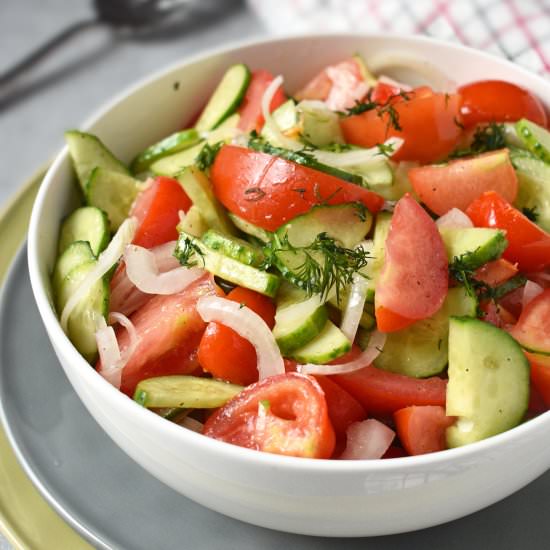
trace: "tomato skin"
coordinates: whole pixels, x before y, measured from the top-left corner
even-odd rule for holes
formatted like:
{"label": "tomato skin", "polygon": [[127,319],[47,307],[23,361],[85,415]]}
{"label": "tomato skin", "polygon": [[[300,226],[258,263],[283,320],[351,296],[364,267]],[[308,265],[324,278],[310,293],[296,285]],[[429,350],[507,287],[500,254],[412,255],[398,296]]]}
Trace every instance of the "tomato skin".
{"label": "tomato skin", "polygon": [[[209,437],[247,448],[278,454],[314,458],[329,458],[333,453],[335,441],[334,431],[329,419],[323,391],[315,379],[309,376],[293,372],[270,377],[247,387],[225,405],[212,414],[204,425],[203,434]],[[266,408],[261,402],[268,403]]]}
{"label": "tomato skin", "polygon": [[[223,294],[210,275],[205,275],[191,284],[180,293],[169,295],[155,295],[130,317],[140,341],[122,371],[121,391],[131,397],[138,382],[146,378],[174,374],[189,374],[198,367],[197,348],[206,325],[196,310],[196,303],[201,296]],[[118,330],[117,339],[122,353],[129,346],[129,337],[126,330]],[[96,368],[101,371],[102,366],[100,360]]]}
{"label": "tomato skin", "polygon": [[542,270],[545,266],[550,265],[550,235],[535,224],[496,192],[490,191],[484,193],[470,204],[465,211],[476,227],[485,227],[505,229],[508,246],[502,256],[513,263],[517,263],[520,271],[529,272]]}
{"label": "tomato skin", "polygon": [[531,353],[525,353],[525,354],[529,361],[530,365],[531,381],[533,386],[535,387],[547,408],[550,408],[550,357]]}
{"label": "tomato skin", "polygon": [[[210,322],[203,335],[198,348],[198,359],[203,370],[210,373],[216,378],[222,379],[236,384],[248,385],[258,381],[257,358],[253,345],[230,328],[215,322]],[[274,325],[275,307],[272,300],[251,290],[237,287],[227,294],[227,299],[244,304],[263,318],[271,330]]]}
{"label": "tomato skin", "polygon": [[138,218],[138,226],[132,243],[147,248],[151,248],[178,238],[176,227],[179,221],[179,210],[187,212],[192,203],[178,181],[164,176],[157,176],[152,184],[138,196],[129,215]]}
{"label": "tomato skin", "polygon": [[[264,69],[252,71],[251,79],[241,104],[238,109],[240,116],[238,128],[245,132],[249,132],[253,130],[260,131],[264,124],[264,119],[261,108],[261,101],[265,91],[274,78],[272,74]],[[279,87],[272,98],[270,105],[270,113],[278,107],[287,100],[282,87]]]}
{"label": "tomato skin", "polygon": [[460,87],[458,91],[462,98],[462,102],[460,110],[463,124],[468,128],[479,123],[493,122],[516,121],[522,118],[526,118],[546,128],[548,122],[546,113],[542,104],[539,99],[528,91],[514,84],[499,80],[486,80],[473,82]]}
{"label": "tomato skin", "polygon": [[382,415],[391,414],[399,409],[413,405],[432,405],[445,406],[446,390],[447,381],[437,377],[422,379],[417,379],[402,375],[384,371],[373,366],[368,366],[352,373],[332,376],[332,378],[345,389],[363,405],[370,415]]}
{"label": "tomato skin", "polygon": [[509,329],[509,332],[519,343],[527,348],[535,349],[543,353],[550,353],[550,289],[546,289],[527,303],[523,309],[517,323]]}
{"label": "tomato skin", "polygon": [[417,455],[430,453],[440,451],[446,449],[445,429],[454,423],[455,418],[446,416],[444,406],[412,406],[397,410],[393,415],[396,425],[397,434],[404,448],[409,455]]}
{"label": "tomato skin", "polygon": [[275,230],[287,221],[310,210],[312,206],[326,202],[332,205],[350,202],[362,202],[373,214],[382,208],[384,199],[375,193],[356,185],[287,160],[244,148],[225,144],[220,150],[211,168],[211,179],[216,197],[231,212],[251,223],[270,231]]}
{"label": "tomato skin", "polygon": [[378,306],[375,310],[376,323],[379,331],[387,333],[401,330],[413,324],[416,320],[405,317],[398,314],[383,306]]}
{"label": "tomato skin", "polygon": [[415,191],[431,211],[441,216],[453,208],[457,208],[464,211],[472,201],[486,191],[496,191],[511,203],[515,200],[518,190],[518,179],[509,157],[508,149],[504,149],[487,153],[471,158],[454,160],[443,166],[426,166],[414,167],[408,171],[408,176]]}
{"label": "tomato skin", "polygon": [[401,131],[394,127],[387,112],[380,116],[379,108],[343,118],[340,123],[346,142],[364,147],[372,147],[392,137],[400,137],[405,140],[402,146],[391,158],[396,161],[413,160],[428,163],[446,157],[456,146],[460,138],[462,130],[457,124],[459,117],[460,96],[456,95],[435,94],[424,97],[414,97],[408,101],[400,101],[393,104],[393,108],[397,114]]}
{"label": "tomato skin", "polygon": [[[418,203],[407,193],[396,204],[388,236],[386,240],[386,252],[375,295],[375,311],[379,330],[390,332],[406,326],[409,320],[417,320],[429,317],[439,309],[445,299],[448,288],[448,259],[441,236],[434,222]],[[396,315],[388,322],[389,315],[384,315],[383,307]]]}
{"label": "tomato skin", "polygon": [[475,279],[486,283],[491,286],[498,286],[514,276],[518,273],[518,269],[516,265],[503,258],[498,259],[484,265],[475,272]]}

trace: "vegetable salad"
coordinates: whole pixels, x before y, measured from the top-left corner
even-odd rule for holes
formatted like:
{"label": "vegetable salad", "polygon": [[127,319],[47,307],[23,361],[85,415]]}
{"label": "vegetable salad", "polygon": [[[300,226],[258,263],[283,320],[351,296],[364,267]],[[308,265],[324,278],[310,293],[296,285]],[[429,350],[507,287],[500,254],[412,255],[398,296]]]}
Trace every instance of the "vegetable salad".
{"label": "vegetable salad", "polygon": [[292,456],[329,459],[384,459],[434,452],[479,441],[512,428],[550,408],[550,136],[546,111],[537,96],[514,84],[497,80],[472,82],[447,92],[372,75],[358,55],[327,67],[299,90],[286,90],[283,77],[237,64],[229,67],[194,123],[145,149],[127,166],[96,136],[74,130],[65,135],[85,203],[63,220],[52,282],[60,323],[75,346],[106,380],[153,413],[212,438],[256,450]]}

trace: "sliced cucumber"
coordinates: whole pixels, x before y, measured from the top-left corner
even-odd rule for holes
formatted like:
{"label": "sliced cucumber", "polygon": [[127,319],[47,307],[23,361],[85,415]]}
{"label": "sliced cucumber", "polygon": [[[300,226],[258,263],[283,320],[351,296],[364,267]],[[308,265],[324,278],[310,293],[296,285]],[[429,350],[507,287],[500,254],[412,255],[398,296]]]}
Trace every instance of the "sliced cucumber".
{"label": "sliced cucumber", "polygon": [[[78,350],[90,363],[94,362],[97,356],[97,347],[95,336],[97,320],[99,316],[107,317],[109,305],[109,284],[107,278],[103,277],[94,284],[86,296],[80,301],[71,314],[68,323],[68,336]],[[70,296],[77,290],[89,271],[95,268],[96,260],[76,266],[61,282],[56,302],[58,312],[61,313]]]}
{"label": "sliced cucumber", "polygon": [[193,251],[195,263],[213,274],[237,285],[245,287],[271,297],[275,297],[281,280],[275,275],[244,264],[234,259],[223,255],[207,247],[204,243],[188,234],[181,231],[174,255],[182,262]]}
{"label": "sliced cucumber", "polygon": [[218,85],[214,91],[195,126],[198,132],[202,132],[212,130],[218,126],[236,110],[244,96],[249,84],[251,75],[249,69],[243,64],[237,64],[230,67],[226,71]]}
{"label": "sliced cucumber", "polygon": [[229,211],[228,215],[230,219],[237,228],[244,233],[253,237],[254,237],[264,243],[269,243],[272,237],[272,233],[260,227],[256,226],[234,214]]}
{"label": "sliced cucumber", "polygon": [[455,447],[478,441],[513,428],[522,421],[527,410],[529,398],[529,364],[520,347],[510,335],[488,323],[475,319],[458,317],[450,320],[448,382],[446,400],[446,415],[459,417],[457,422],[446,430],[448,447]]}
{"label": "sliced cucumber", "polygon": [[[384,158],[380,158],[378,161],[369,163],[364,165],[360,165],[345,167],[351,172],[360,175],[363,179],[363,186],[380,194],[385,197],[385,195],[389,195],[388,190],[394,185],[394,174],[391,166],[388,160]],[[395,195],[391,192],[391,196]]]}
{"label": "sliced cucumber", "polygon": [[131,164],[131,169],[135,175],[147,170],[151,164],[160,159],[186,149],[198,143],[201,139],[199,132],[194,128],[177,132],[165,138],[159,142],[147,148],[134,158]]}
{"label": "sliced cucumber", "polygon": [[125,174],[129,174],[129,169],[120,160],[116,158],[104,144],[94,135],[76,130],[65,131],[65,138],[80,184],[84,191],[93,168],[99,167]]}
{"label": "sliced cucumber", "polygon": [[57,259],[52,275],[52,285],[55,297],[59,295],[62,282],[73,269],[81,265],[95,260],[96,258],[92,250],[88,241],[76,241],[67,246],[62,254]]}
{"label": "sliced cucumber", "polygon": [[[347,306],[348,295],[341,296],[339,302],[335,294],[328,299],[329,319],[339,326],[341,322],[343,314]],[[373,315],[369,312],[364,310],[361,315],[359,323],[359,326],[366,330],[370,330],[375,329],[376,321]]]}
{"label": "sliced cucumber", "polygon": [[144,183],[126,174],[109,170],[104,168],[97,167],[92,170],[85,189],[86,198],[89,205],[94,206],[101,209],[107,213],[112,231],[115,232],[128,216],[132,205],[139,192],[145,188]]}
{"label": "sliced cucumber", "polygon": [[219,252],[225,256],[232,258],[244,264],[259,267],[263,262],[265,257],[261,249],[243,240],[236,237],[230,237],[222,234],[212,229],[202,235],[202,241],[211,249]]}
{"label": "sliced cucumber", "polygon": [[446,249],[449,262],[453,262],[454,258],[460,257],[467,268],[472,269],[477,269],[488,262],[499,258],[506,248],[508,244],[503,231],[497,229],[487,228],[451,228],[446,227],[439,229]]}
{"label": "sliced cucumber", "polygon": [[477,304],[475,299],[468,294],[463,287],[450,288],[443,305],[437,313],[428,319],[421,320],[402,330],[388,334],[382,352],[374,361],[375,366],[381,369],[417,378],[437,375],[444,370],[448,362],[448,347],[449,317],[454,316],[466,316],[475,317]]}
{"label": "sliced cucumber", "polygon": [[344,140],[340,126],[339,118],[338,114],[328,109],[324,103],[319,101],[304,100],[297,105],[296,109],[300,116],[301,133],[306,142],[318,147],[324,147],[333,144],[343,144]]}
{"label": "sliced cucumber", "polygon": [[209,228],[212,228],[226,234],[235,234],[235,230],[228,217],[225,210],[217,200],[214,195],[210,181],[206,175],[195,167],[189,167],[182,172],[177,178],[194,205],[195,205]]}
{"label": "sliced cucumber", "polygon": [[275,325],[273,330],[273,334],[283,355],[287,355],[293,351],[300,348],[309,342],[318,335],[325,326],[328,319],[328,312],[317,294],[308,299],[295,303],[290,304],[283,302],[277,307],[275,318]]}
{"label": "sliced cucumber", "polygon": [[338,327],[335,326],[331,321],[327,321],[324,327],[318,336],[302,347],[293,351],[290,356],[300,363],[304,363],[325,364],[347,353],[351,348],[351,343]]}
{"label": "sliced cucumber", "polygon": [[[297,134],[299,130],[299,118],[295,103],[291,98],[274,110],[272,116],[279,129],[283,132],[294,129],[296,129]],[[260,135],[271,144],[278,147],[282,146],[275,133],[271,129],[270,125],[264,125]]]}
{"label": "sliced cucumber", "polygon": [[369,278],[368,285],[367,302],[373,303],[375,290],[379,275],[384,263],[385,253],[385,244],[390,228],[392,216],[390,212],[379,212],[376,217],[372,248],[370,254],[372,258],[362,272]]}
{"label": "sliced cucumber", "polygon": [[348,203],[339,205],[321,205],[313,207],[310,211],[293,219],[279,228],[276,233],[282,240],[286,235],[290,243],[297,248],[310,245],[320,233],[326,233],[347,248],[352,248],[362,241],[372,225],[372,215],[358,204]]}
{"label": "sliced cucumber", "polygon": [[510,157],[517,174],[519,182],[518,194],[514,204],[519,210],[528,209],[535,212],[536,216],[536,223],[546,231],[550,233],[550,165],[535,157],[531,152],[515,149],[510,152]]}
{"label": "sliced cucumber", "polygon": [[550,163],[550,132],[544,128],[526,119],[522,119],[516,123],[516,131],[518,136],[524,143],[527,149],[531,151],[539,158],[546,163]]}
{"label": "sliced cucumber", "polygon": [[134,393],[134,400],[143,406],[149,408],[198,408],[202,409],[215,408],[222,406],[241,391],[244,387],[218,380],[192,376],[180,375],[172,375],[146,379],[139,382]]}
{"label": "sliced cucumber", "polygon": [[208,230],[208,226],[201,214],[199,209],[196,205],[192,205],[181,222],[177,226],[178,232],[182,231],[196,237],[200,238]]}
{"label": "sliced cucumber", "polygon": [[59,256],[63,253],[71,243],[78,241],[88,241],[94,255],[97,256],[108,244],[110,237],[109,220],[105,212],[98,208],[93,206],[85,206],[77,209],[70,214],[63,222],[61,226],[58,248]]}

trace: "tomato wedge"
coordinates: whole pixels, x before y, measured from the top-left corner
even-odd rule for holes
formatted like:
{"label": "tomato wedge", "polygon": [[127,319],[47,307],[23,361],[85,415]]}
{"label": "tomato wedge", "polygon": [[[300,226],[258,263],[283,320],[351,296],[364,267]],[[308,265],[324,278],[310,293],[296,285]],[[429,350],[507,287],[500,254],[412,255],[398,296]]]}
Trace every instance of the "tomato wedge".
{"label": "tomato wedge", "polygon": [[373,366],[367,366],[362,369],[348,374],[336,375],[332,378],[360,402],[371,415],[381,415],[392,414],[399,409],[414,405],[430,405],[445,406],[447,381],[438,377],[422,379],[417,379],[402,375],[384,371]]}
{"label": "tomato wedge", "polygon": [[514,276],[518,273],[518,269],[516,265],[503,258],[498,259],[486,264],[477,270],[474,278],[491,286],[498,286]]}
{"label": "tomato wedge", "polygon": [[333,452],[335,440],[334,432],[329,419],[323,390],[313,377],[291,372],[270,377],[247,387],[210,417],[205,424],[203,434],[209,437],[247,448],[283,455],[315,458],[329,458]]}
{"label": "tomato wedge", "polygon": [[440,166],[423,166],[410,169],[408,175],[415,192],[431,211],[441,216],[453,208],[465,210],[469,204],[485,191],[496,191],[508,201],[513,202],[517,196],[518,188],[518,179],[509,157],[508,149],[502,149],[477,156],[473,158],[455,160]]}
{"label": "tomato wedge", "polygon": [[493,191],[487,191],[470,204],[465,211],[476,227],[492,227],[505,230],[509,245],[502,255],[513,263],[517,262],[520,270],[526,272],[539,271],[550,264],[550,235],[535,224],[497,193]]}
{"label": "tomato wedge", "polygon": [[526,118],[544,127],[547,125],[547,116],[544,108],[538,98],[526,90],[514,84],[499,80],[486,80],[470,83],[459,88],[458,91],[462,98],[460,113],[461,112],[463,124],[468,127],[473,126],[479,123],[492,122],[516,121],[522,118]]}
{"label": "tomato wedge", "polygon": [[313,205],[324,203],[333,205],[351,202],[362,202],[373,214],[382,208],[385,199],[362,187],[287,160],[241,147],[229,145],[224,145],[220,150],[211,168],[211,179],[216,197],[228,210],[253,224],[268,230],[273,231],[289,220],[310,210]]}
{"label": "tomato wedge", "polygon": [[[272,74],[265,70],[257,70],[252,72],[251,79],[238,111],[240,115],[238,128],[245,132],[249,132],[253,130],[260,131],[264,124],[264,119],[261,108],[261,101],[265,91],[274,78]],[[272,99],[270,105],[270,113],[287,100],[283,88],[279,87]]]}
{"label": "tomato wedge", "polygon": [[[201,367],[215,377],[240,385],[248,385],[258,380],[257,357],[253,345],[230,328],[212,321],[208,325],[198,347],[198,359]],[[227,294],[228,299],[245,305],[261,316],[271,330],[274,325],[275,307],[272,301],[267,297],[245,288],[237,287]]]}
{"label": "tomato wedge", "polygon": [[395,118],[392,123],[388,107],[382,107],[341,119],[341,126],[346,142],[365,147],[372,147],[385,141],[390,137],[400,137],[405,140],[402,146],[391,158],[396,161],[413,160],[428,163],[446,157],[456,146],[461,136],[462,131],[459,120],[460,97],[456,95],[436,94],[425,97],[413,97],[409,100],[394,103],[391,107]]}
{"label": "tomato wedge", "polygon": [[177,239],[178,235],[176,228],[179,221],[179,210],[187,212],[192,204],[189,198],[177,180],[162,176],[157,176],[152,184],[138,196],[131,210],[130,215],[136,217],[138,221],[138,226],[132,243],[146,248],[150,248]]}
{"label": "tomato wedge", "polygon": [[445,429],[454,423],[455,418],[446,416],[445,408],[441,406],[411,406],[396,411],[393,416],[395,421],[397,433],[404,448],[409,455],[417,455],[440,451],[446,449]]}
{"label": "tomato wedge", "polygon": [[[196,303],[201,296],[207,295],[224,294],[215,284],[212,277],[205,275],[190,285],[180,293],[169,295],[156,295],[130,317],[135,328],[139,341],[122,372],[121,391],[132,397],[138,381],[151,377],[176,374],[188,374],[198,368],[197,349],[206,325],[196,310]],[[131,343],[127,330],[118,330],[117,339],[122,354]],[[102,367],[101,362],[98,362],[97,368],[101,373]]]}
{"label": "tomato wedge", "polygon": [[[442,239],[435,223],[417,202],[407,193],[396,205],[386,243],[385,259],[376,288],[375,299],[376,314],[378,329],[384,332],[391,332],[405,326],[403,319],[416,320],[427,318],[435,313],[441,306],[446,296],[448,288],[448,260]],[[398,315],[396,324],[394,316],[389,323],[386,310]]]}
{"label": "tomato wedge", "polygon": [[532,383],[542,398],[547,408],[550,408],[550,357],[531,353],[525,353],[530,363],[531,371],[530,369]]}
{"label": "tomato wedge", "polygon": [[530,301],[523,309],[517,323],[509,330],[510,334],[527,350],[541,354],[550,355],[550,289],[546,289]]}

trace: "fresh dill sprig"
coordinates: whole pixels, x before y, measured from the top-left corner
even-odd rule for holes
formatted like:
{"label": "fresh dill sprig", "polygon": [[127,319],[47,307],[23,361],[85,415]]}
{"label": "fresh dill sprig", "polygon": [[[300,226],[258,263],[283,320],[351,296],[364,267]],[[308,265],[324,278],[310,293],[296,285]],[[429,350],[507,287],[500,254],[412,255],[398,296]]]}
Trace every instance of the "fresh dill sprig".
{"label": "fresh dill sprig", "polygon": [[379,106],[379,104],[370,100],[368,97],[367,100],[363,102],[356,100],[354,106],[348,109],[342,114],[345,116],[349,116],[361,114],[368,111],[375,109]]}
{"label": "fresh dill sprig", "polygon": [[498,124],[493,122],[483,126],[479,126],[476,130],[470,147],[463,149],[458,149],[449,155],[450,158],[460,158],[466,156],[471,156],[500,149],[507,147],[505,129],[503,124]]}
{"label": "fresh dill sprig", "polygon": [[179,239],[174,255],[183,267],[193,267],[198,265],[198,257],[204,266],[204,253],[196,243],[189,237],[182,234]]}
{"label": "fresh dill sprig", "polygon": [[203,146],[200,152],[195,159],[195,163],[198,168],[202,171],[204,171],[210,167],[213,163],[220,149],[224,143],[223,141],[220,141],[212,145],[207,143]]}
{"label": "fresh dill sprig", "polygon": [[532,207],[524,207],[521,209],[523,214],[530,220],[536,223],[539,217],[539,213],[536,205]]}
{"label": "fresh dill sprig", "polygon": [[[272,242],[263,249],[266,259],[262,268],[267,269],[273,265],[279,269],[285,278],[306,292],[308,296],[319,294],[325,299],[333,287],[339,300],[344,287],[352,283],[353,275],[366,266],[370,257],[369,253],[361,248],[351,249],[340,246],[335,239],[324,232],[317,235],[313,242],[307,246],[295,246],[290,243],[286,233],[283,237],[275,236]],[[285,262],[278,260],[282,254],[287,261],[293,254],[296,258],[297,265],[291,269],[285,266]]]}

